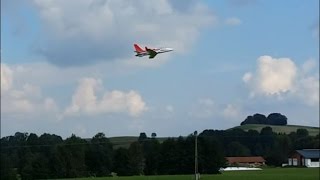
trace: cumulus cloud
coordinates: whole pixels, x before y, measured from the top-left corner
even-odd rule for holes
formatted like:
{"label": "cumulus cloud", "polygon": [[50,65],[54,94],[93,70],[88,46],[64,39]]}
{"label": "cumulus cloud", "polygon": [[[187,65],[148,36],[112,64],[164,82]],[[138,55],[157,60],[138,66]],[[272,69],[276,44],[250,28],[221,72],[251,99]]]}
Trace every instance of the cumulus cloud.
{"label": "cumulus cloud", "polygon": [[242,22],[239,18],[235,17],[230,17],[232,18],[228,18],[225,20],[225,24],[231,26],[236,26],[241,24]]}
{"label": "cumulus cloud", "polygon": [[310,72],[317,67],[317,63],[314,59],[311,59],[307,60],[307,61],[303,63],[302,68],[303,73],[305,73],[305,74]]}
{"label": "cumulus cloud", "polygon": [[191,108],[188,113],[189,117],[191,117],[194,121],[200,120],[203,122],[208,120],[212,123],[217,123],[218,126],[223,126],[230,127],[240,123],[239,120],[243,119],[245,113],[243,111],[241,104],[236,103],[220,104],[216,102],[211,98],[199,98],[191,107]]}
{"label": "cumulus cloud", "polygon": [[319,78],[313,76],[309,76],[301,79],[297,85],[295,94],[306,103],[311,106],[319,106]]}
{"label": "cumulus cloud", "polygon": [[250,89],[250,97],[261,96],[268,96],[270,97],[275,96],[283,98],[284,97],[293,97],[298,98],[305,103],[311,105],[319,105],[319,77],[313,74],[310,74],[314,68],[316,63],[312,59],[303,64],[300,68],[289,58],[274,58],[270,56],[262,56],[258,58],[258,64],[257,69],[255,73],[249,72],[245,73],[242,78],[245,84],[247,84]]}
{"label": "cumulus cloud", "polygon": [[[39,12],[43,25],[43,31],[44,37],[41,37],[41,42],[38,46],[38,51],[44,55],[51,62],[57,65],[64,66],[68,66],[86,64],[101,61],[127,58],[133,55],[132,44],[136,42],[151,46],[169,46],[174,48],[176,53],[182,53],[186,51],[196,39],[199,32],[203,27],[214,24],[216,17],[212,14],[207,6],[198,1],[194,1],[182,2],[165,0],[151,1],[138,0],[129,2],[124,0],[110,1],[102,0],[98,1],[94,0],[72,0],[68,1],[60,0],[51,1],[41,0],[33,0],[34,7]],[[179,5],[186,7],[182,9]]]}
{"label": "cumulus cloud", "polygon": [[250,72],[245,74],[243,77],[244,82],[251,84],[254,92],[260,94],[268,95],[279,94],[287,91],[293,88],[295,77],[296,79],[297,70],[296,66],[292,60],[288,58],[282,58],[276,59],[269,56],[262,56],[258,58],[258,68],[254,78],[251,78],[252,76]]}
{"label": "cumulus cloud", "polygon": [[222,112],[223,116],[230,119],[234,119],[239,120],[240,117],[241,119],[242,115],[240,107],[232,104],[228,104],[224,109]]}
{"label": "cumulus cloud", "polygon": [[11,88],[12,84],[13,74],[12,70],[5,64],[2,64],[1,62],[1,94],[2,92],[3,91],[7,91]]}
{"label": "cumulus cloud", "polygon": [[80,80],[79,85],[76,90],[72,97],[72,101],[70,105],[66,109],[64,115],[69,116],[76,115],[80,113],[91,115],[99,114],[104,113],[120,113],[124,112],[134,117],[138,117],[142,113],[148,109],[140,94],[135,91],[124,92],[116,90],[109,92],[105,92],[101,98],[97,97],[96,93],[99,89],[102,90],[102,81],[98,79],[92,78],[84,78]]}
{"label": "cumulus cloud", "polygon": [[14,77],[18,72],[20,68],[13,68],[7,65],[8,64],[1,63],[1,102],[4,104],[1,107],[1,112],[8,115],[21,114],[28,114],[36,112],[36,113],[43,112],[50,113],[48,112],[53,112],[59,110],[55,103],[54,99],[47,97],[43,97],[40,87],[29,83],[24,81],[20,82]]}
{"label": "cumulus cloud", "polygon": [[248,72],[246,73],[245,73],[242,79],[245,83],[249,83],[247,82],[251,81],[252,77],[252,73]]}
{"label": "cumulus cloud", "polygon": [[191,111],[189,113],[190,116],[203,119],[204,118],[209,118],[213,117],[213,116],[217,110],[216,104],[214,102],[211,98],[200,98],[202,99],[198,99],[197,103],[194,104]]}
{"label": "cumulus cloud", "polygon": [[44,99],[44,109],[47,111],[52,111],[57,112],[59,111],[59,107],[58,106],[53,98],[48,97]]}

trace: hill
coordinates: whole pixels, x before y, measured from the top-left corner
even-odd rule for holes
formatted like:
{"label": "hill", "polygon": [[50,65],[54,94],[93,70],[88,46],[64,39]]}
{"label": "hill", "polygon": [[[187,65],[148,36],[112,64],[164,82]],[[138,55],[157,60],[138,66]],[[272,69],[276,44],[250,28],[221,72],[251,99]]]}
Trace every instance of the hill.
{"label": "hill", "polygon": [[[262,128],[267,127],[267,126],[271,127],[274,132],[278,133],[282,133],[289,134],[292,132],[296,132],[297,129],[306,129],[309,133],[310,136],[315,136],[320,133],[320,128],[316,127],[303,126],[295,125],[290,125],[280,126],[272,125],[252,124],[245,124],[247,125],[237,126],[229,129],[239,128],[244,130],[247,131],[251,129],[260,132]],[[130,144],[136,141],[138,141],[138,136],[121,136],[117,137],[110,137],[109,139],[115,149],[119,148],[120,147],[127,148],[131,145]],[[169,137],[157,137],[158,141],[161,143]]]}
{"label": "hill", "polygon": [[245,124],[247,125],[237,126],[229,129],[239,128],[244,130],[247,131],[251,129],[253,130],[257,130],[259,133],[261,130],[261,129],[268,126],[272,128],[273,132],[280,133],[290,134],[292,132],[296,132],[297,129],[306,129],[309,133],[310,136],[315,136],[320,133],[320,128],[316,127],[305,126],[293,125],[278,126],[274,125],[270,125],[254,124]]}

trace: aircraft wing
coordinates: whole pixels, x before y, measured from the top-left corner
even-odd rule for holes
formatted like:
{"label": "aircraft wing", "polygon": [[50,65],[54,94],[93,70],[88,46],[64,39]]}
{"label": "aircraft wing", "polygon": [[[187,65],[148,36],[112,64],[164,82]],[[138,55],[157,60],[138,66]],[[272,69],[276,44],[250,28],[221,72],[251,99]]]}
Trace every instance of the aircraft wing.
{"label": "aircraft wing", "polygon": [[150,59],[154,58],[157,54],[157,52],[151,49],[146,48],[146,50],[149,54],[149,59]]}

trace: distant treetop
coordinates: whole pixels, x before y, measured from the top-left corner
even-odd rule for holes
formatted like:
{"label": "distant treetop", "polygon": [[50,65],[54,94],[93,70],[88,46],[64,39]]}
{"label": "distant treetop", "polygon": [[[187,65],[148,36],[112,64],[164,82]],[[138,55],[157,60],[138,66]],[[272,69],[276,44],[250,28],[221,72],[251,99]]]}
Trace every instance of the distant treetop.
{"label": "distant treetop", "polygon": [[256,113],[252,116],[247,116],[247,118],[239,125],[252,124],[257,124],[274,125],[287,125],[287,118],[286,116],[279,113],[272,113],[270,114],[266,117],[265,115]]}

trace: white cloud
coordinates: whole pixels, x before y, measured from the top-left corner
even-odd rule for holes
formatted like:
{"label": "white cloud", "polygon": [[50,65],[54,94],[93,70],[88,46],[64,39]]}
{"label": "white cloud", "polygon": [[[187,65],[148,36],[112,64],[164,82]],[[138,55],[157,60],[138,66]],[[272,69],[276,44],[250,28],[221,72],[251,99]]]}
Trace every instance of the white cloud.
{"label": "white cloud", "polygon": [[152,1],[137,0],[130,2],[124,0],[110,1],[83,0],[69,1],[58,0],[52,1],[34,0],[33,2],[39,13],[44,26],[43,32],[46,36],[41,38],[43,43],[39,44],[39,49],[53,64],[68,66],[92,63],[98,61],[127,58],[133,55],[132,44],[136,42],[151,46],[169,46],[174,48],[176,53],[183,53],[190,47],[197,38],[200,30],[204,27],[214,24],[217,18],[212,13],[207,6],[198,1],[177,2],[186,6],[185,10],[180,9],[172,2],[168,0]]}
{"label": "white cloud", "polygon": [[247,82],[251,81],[252,77],[252,73],[248,72],[246,73],[245,73],[242,79],[245,83],[249,83]]}
{"label": "white cloud", "polygon": [[208,98],[202,98],[204,99],[199,99],[198,102],[199,104],[212,107],[213,105],[214,107],[214,101],[212,99]]}
{"label": "white cloud", "polygon": [[192,119],[187,123],[191,123],[193,127],[195,123],[197,126],[201,124],[202,128],[208,128],[208,124],[210,124],[209,126],[215,125],[214,126],[226,128],[234,126],[240,124],[240,121],[245,117],[242,108],[241,104],[236,103],[220,104],[219,104],[212,99],[210,98],[202,98],[197,100],[191,107],[187,114]]}
{"label": "white cloud", "polygon": [[253,76],[249,74],[251,73],[246,73],[243,77],[244,83],[251,84],[254,92],[260,94],[269,95],[280,94],[284,92],[288,91],[293,88],[295,77],[296,79],[297,70],[296,66],[292,60],[288,58],[282,58],[276,59],[269,56],[262,56],[258,58],[258,68],[254,78],[250,78]]}
{"label": "white cloud", "polygon": [[303,62],[302,69],[303,73],[308,73],[310,72],[317,67],[317,63],[314,59],[311,59],[307,60],[304,64]]}
{"label": "white cloud", "polygon": [[170,113],[174,112],[174,109],[172,105],[167,105],[166,107],[166,111],[170,112]]}
{"label": "white cloud", "polygon": [[6,91],[10,89],[12,85],[13,73],[11,69],[5,64],[1,63],[1,94],[2,92],[2,91]]}
{"label": "white cloud", "polygon": [[[28,82],[24,81],[19,81],[16,76],[22,68],[13,68],[1,62],[1,101],[3,105],[1,108],[1,112],[7,115],[24,114],[32,115],[30,114],[35,113],[40,114],[44,112],[54,112],[51,110],[58,110],[58,107],[52,108],[55,103],[54,99],[48,97],[44,98],[41,91],[41,88]],[[48,108],[48,106],[49,105],[52,107]]]}
{"label": "white cloud", "polygon": [[235,17],[230,17],[232,18],[228,18],[225,20],[225,24],[227,25],[234,26],[240,25],[242,22],[239,18]]}
{"label": "white cloud", "polygon": [[59,108],[56,103],[54,99],[47,97],[49,98],[45,98],[44,103],[44,107],[46,111],[51,111],[58,112],[59,110]]}
{"label": "white cloud", "polygon": [[306,103],[311,106],[319,106],[319,78],[311,76],[307,76],[309,77],[302,78],[297,85],[296,91],[295,94],[296,94]]}
{"label": "white cloud", "polygon": [[102,81],[98,79],[90,78],[83,78],[79,83],[79,85],[72,97],[71,105],[67,107],[65,111],[65,115],[75,115],[81,113],[92,115],[104,113],[119,113],[124,112],[134,117],[141,115],[147,108],[146,104],[138,93],[132,90],[126,93],[121,91],[115,90],[109,92],[105,92],[102,98],[99,99],[96,94],[96,90],[102,89]]}
{"label": "white cloud", "polygon": [[245,73],[242,79],[249,86],[251,91],[250,94],[251,97],[260,96],[267,96],[271,97],[275,95],[280,99],[292,97],[297,98],[301,101],[309,105],[319,105],[319,76],[310,74],[311,70],[314,69],[316,63],[312,59],[304,63],[301,68],[297,67],[295,63],[289,58],[281,58],[277,59],[269,56],[262,56],[258,58],[258,65],[257,69],[255,73]]}
{"label": "white cloud", "polygon": [[73,129],[73,131],[71,132],[77,136],[83,137],[87,137],[87,129],[84,125],[80,124],[76,125]]}
{"label": "white cloud", "polygon": [[237,120],[241,119],[242,116],[240,107],[230,104],[229,103],[225,109],[224,109],[222,113],[224,117],[231,119],[235,119]]}
{"label": "white cloud", "polygon": [[217,108],[214,102],[211,98],[200,98],[202,99],[198,99],[197,103],[194,104],[191,111],[189,113],[190,116],[202,119],[210,118],[214,116],[216,111],[217,111]]}

